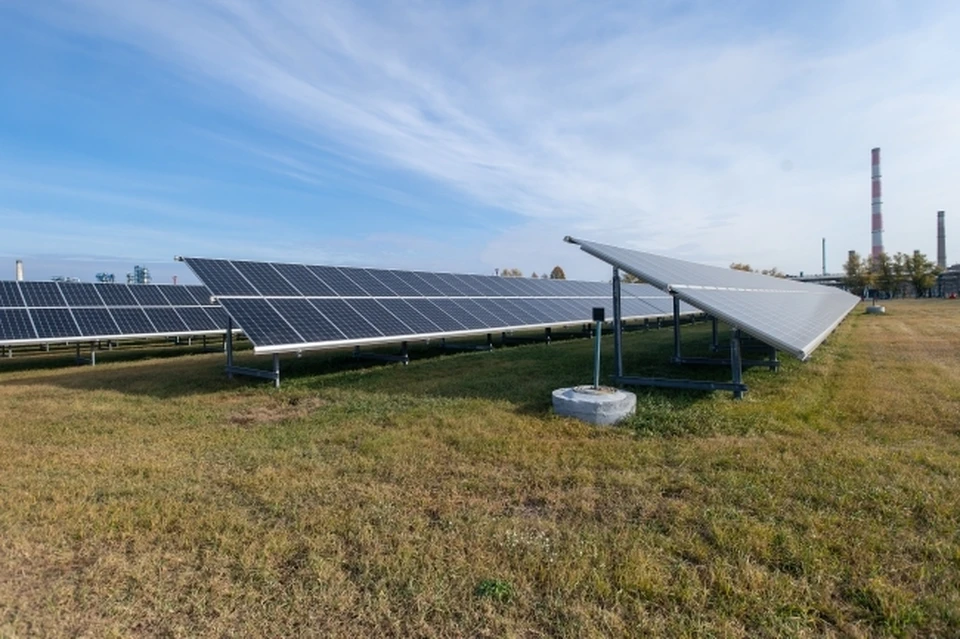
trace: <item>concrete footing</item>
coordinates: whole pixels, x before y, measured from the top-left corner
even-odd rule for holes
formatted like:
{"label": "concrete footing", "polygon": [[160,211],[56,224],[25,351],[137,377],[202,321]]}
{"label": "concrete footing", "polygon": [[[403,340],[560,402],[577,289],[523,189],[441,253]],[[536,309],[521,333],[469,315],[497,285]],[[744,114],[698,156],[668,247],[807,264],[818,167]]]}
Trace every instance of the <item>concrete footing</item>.
{"label": "concrete footing", "polygon": [[597,425],[611,425],[634,413],[636,406],[636,394],[615,388],[602,386],[596,389],[588,385],[575,387],[555,389],[552,394],[554,411],[559,415],[573,417]]}
{"label": "concrete footing", "polygon": [[871,305],[866,308],[866,314],[885,314],[885,307],[877,305]]}

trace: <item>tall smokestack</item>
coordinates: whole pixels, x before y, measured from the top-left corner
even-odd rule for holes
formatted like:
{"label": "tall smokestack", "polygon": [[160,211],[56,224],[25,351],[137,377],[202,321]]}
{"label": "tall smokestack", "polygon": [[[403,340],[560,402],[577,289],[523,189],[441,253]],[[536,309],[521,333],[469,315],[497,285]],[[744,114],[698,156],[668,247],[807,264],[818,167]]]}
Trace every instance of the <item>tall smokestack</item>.
{"label": "tall smokestack", "polygon": [[877,258],[883,251],[882,235],[883,231],[881,204],[881,183],[880,160],[880,148],[872,148],[872,249],[871,253],[873,258]]}
{"label": "tall smokestack", "polygon": [[945,211],[938,211],[937,216],[937,265],[943,270],[947,269],[946,268],[945,227]]}
{"label": "tall smokestack", "polygon": [[822,238],[822,275],[827,275],[826,258],[826,242],[825,238]]}
{"label": "tall smokestack", "polygon": [[24,278],[23,273],[23,264],[22,260],[16,260],[16,264],[15,277],[17,281],[23,281]]}

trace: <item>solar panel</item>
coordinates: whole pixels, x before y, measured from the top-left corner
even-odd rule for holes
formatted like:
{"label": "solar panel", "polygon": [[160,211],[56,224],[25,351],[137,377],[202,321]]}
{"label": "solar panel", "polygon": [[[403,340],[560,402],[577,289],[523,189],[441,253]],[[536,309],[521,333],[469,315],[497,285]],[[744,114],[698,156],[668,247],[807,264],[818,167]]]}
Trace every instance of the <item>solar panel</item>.
{"label": "solar panel", "polygon": [[801,360],[806,359],[858,303],[859,298],[838,289],[730,269],[714,267],[572,238],[567,238],[586,252],[639,277],[663,290],[675,294],[683,301],[712,315],[770,345],[790,353]]}
{"label": "solar panel", "polygon": [[[255,353],[269,353],[337,345],[373,343],[559,325],[590,321],[594,305],[611,308],[611,284],[379,269],[183,258],[253,343]],[[625,319],[673,314],[670,296],[645,284],[632,291],[663,303],[663,313],[638,300],[629,308],[642,310],[642,314],[625,313]]]}
{"label": "solar panel", "polygon": [[135,336],[139,337],[193,334],[221,334],[225,332],[228,319],[219,306],[211,306],[209,290],[202,286],[100,284],[69,282],[24,282],[6,281],[0,284],[0,345],[16,345],[26,343],[79,342]]}
{"label": "solar panel", "polygon": [[56,282],[27,282],[23,281],[18,283],[27,307],[61,307],[65,306],[65,301]]}

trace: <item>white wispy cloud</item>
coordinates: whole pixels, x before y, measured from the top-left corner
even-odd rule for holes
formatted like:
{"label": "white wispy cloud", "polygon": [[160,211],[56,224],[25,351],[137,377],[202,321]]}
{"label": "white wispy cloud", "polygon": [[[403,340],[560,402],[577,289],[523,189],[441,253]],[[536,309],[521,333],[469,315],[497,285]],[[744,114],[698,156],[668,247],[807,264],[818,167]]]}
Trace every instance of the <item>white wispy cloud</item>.
{"label": "white wispy cloud", "polygon": [[869,148],[880,145],[884,151],[887,246],[893,250],[934,250],[933,217],[937,208],[960,210],[960,197],[952,187],[960,139],[960,81],[953,72],[960,60],[953,35],[960,26],[960,11],[951,3],[852,2],[809,6],[788,18],[753,21],[741,4],[737,13],[705,3],[686,13],[670,3],[401,3],[370,6],[302,0],[208,2],[83,0],[75,3],[44,3],[35,14],[57,27],[123,43],[191,83],[203,101],[249,119],[288,141],[288,152],[263,151],[259,154],[303,182],[329,178],[310,163],[333,149],[358,161],[428,179],[472,201],[517,215],[515,224],[483,248],[462,245],[490,266],[517,264],[528,270],[575,262],[594,275],[606,270],[581,259],[560,238],[568,234],[717,263],[743,261],[795,270],[818,268],[820,237],[827,236],[833,264],[838,266],[847,248],[869,249]]}

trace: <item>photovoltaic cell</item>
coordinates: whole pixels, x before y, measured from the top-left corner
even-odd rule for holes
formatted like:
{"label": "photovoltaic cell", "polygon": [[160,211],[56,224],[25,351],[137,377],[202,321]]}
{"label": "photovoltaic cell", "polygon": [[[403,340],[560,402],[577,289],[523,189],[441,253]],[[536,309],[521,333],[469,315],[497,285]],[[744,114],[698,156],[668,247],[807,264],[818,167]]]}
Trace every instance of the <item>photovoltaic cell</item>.
{"label": "photovoltaic cell", "polygon": [[319,279],[338,295],[344,297],[348,297],[359,296],[364,297],[369,295],[362,288],[342,271],[336,267],[318,266],[308,266],[306,267]]}
{"label": "photovoltaic cell", "polygon": [[292,328],[268,302],[262,299],[238,299],[224,298],[221,303],[251,341],[256,344],[275,345],[281,345],[303,343],[304,339]]}
{"label": "photovoltaic cell", "polygon": [[131,285],[128,287],[133,296],[141,306],[168,306],[167,302],[160,291],[154,285]]}
{"label": "photovoltaic cell", "polygon": [[482,296],[500,296],[506,294],[506,290],[501,287],[494,286],[502,278],[497,278],[488,276],[468,275],[458,275],[454,277],[468,286]]}
{"label": "photovoltaic cell", "polygon": [[234,261],[233,266],[256,288],[260,295],[271,297],[299,296],[298,292],[270,264],[257,262]]}
{"label": "photovoltaic cell", "polygon": [[112,284],[111,283],[94,285],[98,293],[108,307],[133,306],[138,306],[137,301],[130,292],[128,286],[123,284]]}
{"label": "photovoltaic cell", "polygon": [[475,276],[464,276],[453,274],[441,274],[441,277],[446,281],[451,283],[453,287],[461,292],[457,297],[463,296],[476,297],[481,297],[485,296],[482,286],[482,278]]}
{"label": "photovoltaic cell", "polygon": [[[207,306],[203,308],[214,322],[216,323],[219,328],[224,330],[227,328],[229,319],[228,315],[221,306]],[[238,327],[235,326],[232,328],[236,329]]]}
{"label": "photovoltaic cell", "polygon": [[380,337],[384,336],[352,308],[346,301],[339,299],[313,299],[309,301],[349,339],[358,339]]}
{"label": "photovoltaic cell", "polygon": [[453,299],[437,299],[432,302],[445,313],[449,315],[466,329],[475,329],[488,328],[488,325],[478,318],[467,311]]}
{"label": "photovoltaic cell", "polygon": [[104,305],[94,285],[87,283],[59,283],[60,290],[69,306],[74,307],[103,307]]}
{"label": "photovoltaic cell", "polygon": [[367,269],[373,275],[392,291],[401,297],[414,296],[421,295],[413,284],[417,281],[411,272],[395,272],[386,270],[374,269]]}
{"label": "photovoltaic cell", "polygon": [[442,300],[414,299],[407,300],[414,309],[423,314],[429,317],[432,322],[440,327],[445,332],[456,332],[465,330],[466,327],[448,314],[441,310],[433,301],[444,301]]}
{"label": "photovoltaic cell", "polygon": [[58,285],[54,282],[29,282],[23,281],[18,284],[28,307],[62,307],[66,305],[63,297],[60,292]]}
{"label": "photovoltaic cell", "polygon": [[450,297],[463,296],[466,294],[462,283],[447,274],[440,273],[418,272],[417,276],[425,282],[428,286],[437,291],[438,295],[431,294],[427,296],[445,296]]}
{"label": "photovoltaic cell", "polygon": [[348,277],[359,285],[362,289],[366,291],[367,296],[378,297],[385,297],[396,296],[396,293],[389,288],[378,279],[368,270],[359,268],[345,268],[341,267],[341,269]]}
{"label": "photovoltaic cell", "polygon": [[169,305],[174,306],[194,306],[198,304],[185,286],[171,285],[153,285],[158,288]]}
{"label": "photovoltaic cell", "polygon": [[24,309],[0,309],[0,340],[8,340],[6,341],[35,339],[36,335],[26,310]]}
{"label": "photovoltaic cell", "polygon": [[21,307],[25,306],[24,302],[16,282],[4,281],[0,283],[0,307]]}
{"label": "photovoltaic cell", "polygon": [[39,338],[56,338],[76,336],[80,334],[77,326],[68,310],[64,308],[44,308],[42,309],[34,309],[31,313],[32,318]]}
{"label": "photovoltaic cell", "polygon": [[110,312],[122,334],[127,335],[147,335],[157,332],[142,309],[136,308],[111,308]]}
{"label": "photovoltaic cell", "polygon": [[306,266],[298,264],[289,264],[277,263],[272,265],[299,291],[302,296],[311,297],[317,296],[322,297],[336,296],[338,294],[334,290],[325,284],[312,273]]}
{"label": "photovoltaic cell", "polygon": [[355,299],[348,302],[362,317],[372,324],[383,336],[411,335],[415,332],[396,317],[390,311],[373,299]]}
{"label": "photovoltaic cell", "polygon": [[379,300],[382,305],[412,330],[417,334],[430,334],[443,332],[441,328],[434,323],[426,316],[414,308],[408,301],[395,298],[386,298]]}
{"label": "photovoltaic cell", "polygon": [[173,308],[146,308],[145,311],[148,317],[158,332],[169,333],[180,333],[187,332],[190,330]]}
{"label": "photovoltaic cell", "polygon": [[487,328],[502,327],[507,327],[513,324],[494,313],[492,309],[485,306],[479,300],[471,299],[459,299],[455,302],[468,313],[479,321],[482,326]]}
{"label": "photovoltaic cell", "polygon": [[217,295],[228,296],[228,295],[257,296],[257,290],[248,282],[244,278],[230,262],[218,260],[192,259],[188,262],[190,267],[203,282],[218,282],[218,288]]}
{"label": "photovoltaic cell", "polygon": [[206,332],[225,329],[227,324],[218,325],[207,313],[205,309],[197,306],[178,307],[177,311],[181,318],[186,324],[190,332]]}
{"label": "photovoltaic cell", "polygon": [[77,308],[73,310],[73,315],[82,336],[113,336],[120,335],[121,333],[109,312],[106,308]]}
{"label": "photovoltaic cell", "polygon": [[209,306],[213,305],[211,292],[205,286],[185,286],[187,290],[199,306]]}
{"label": "photovoltaic cell", "polygon": [[306,299],[276,299],[271,301],[279,314],[283,316],[302,337],[307,342],[339,341],[347,338]]}
{"label": "photovoltaic cell", "polygon": [[413,285],[421,296],[430,297],[437,297],[447,295],[441,290],[444,286],[443,282],[434,273],[416,272],[410,272],[414,279]]}

